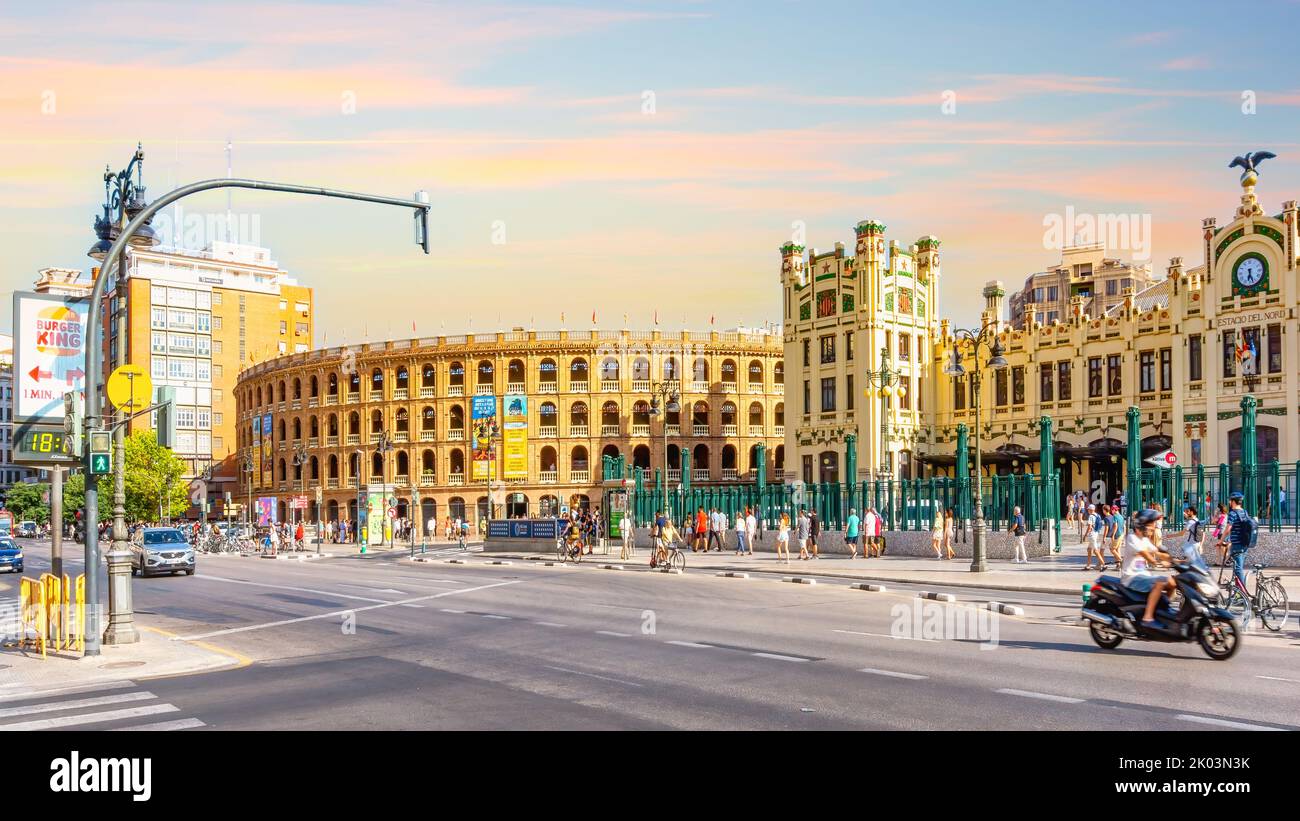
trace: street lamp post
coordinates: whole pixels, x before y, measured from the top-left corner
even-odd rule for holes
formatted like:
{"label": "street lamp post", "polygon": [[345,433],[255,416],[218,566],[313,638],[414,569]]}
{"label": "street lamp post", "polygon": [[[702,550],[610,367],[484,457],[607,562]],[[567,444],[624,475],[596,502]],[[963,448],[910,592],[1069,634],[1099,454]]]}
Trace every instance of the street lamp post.
{"label": "street lamp post", "polygon": [[[305,478],[303,474],[303,466],[309,462],[310,458],[307,447],[303,445],[296,445],[294,449],[292,460],[298,474],[297,487],[298,493],[301,494],[305,491]],[[305,520],[305,508],[301,508],[299,514],[300,520]]]}
{"label": "street lamp post", "polygon": [[252,478],[254,470],[253,456],[251,451],[246,455],[241,465],[241,472],[245,478],[246,494],[246,501],[245,510],[246,524],[251,536],[253,527],[252,512]]}
{"label": "street lamp post", "polygon": [[[420,191],[410,200],[350,192],[320,187],[231,178],[205,180],[180,187],[145,205],[143,187],[139,181],[144,153],[138,148],[131,165],[117,176],[119,188],[125,202],[118,223],[125,222],[110,245],[112,202],[107,203],[101,241],[91,251],[98,253],[107,245],[100,276],[94,280],[87,311],[84,380],[86,387],[85,427],[87,432],[101,429],[105,420],[101,413],[100,381],[103,355],[102,303],[108,282],[117,268],[118,281],[124,284],[125,245],[138,235],[138,241],[151,239],[148,223],[159,210],[192,194],[219,188],[239,188],[330,197],[397,206],[412,209],[415,220],[415,239],[427,255],[429,242],[427,224],[430,205],[427,193]],[[99,574],[87,573],[87,617],[83,632],[86,656],[100,655]],[[115,476],[114,509],[114,538],[125,540],[124,479],[122,451],[119,447],[113,468]],[[99,567],[100,559],[97,529],[88,528],[85,543],[85,564],[87,568]],[[94,482],[86,482],[85,513],[87,522],[98,522],[98,490]],[[125,291],[122,287],[118,302],[119,355],[125,356]],[[115,613],[114,601],[110,599],[109,621],[129,615]],[[88,448],[84,455],[86,473],[92,475],[91,455]],[[132,166],[136,169],[137,183],[129,185]],[[114,178],[106,174],[106,190]]]}
{"label": "street lamp post", "polygon": [[388,511],[389,507],[388,486],[388,464],[389,460],[388,456],[395,448],[392,435],[386,431],[378,432],[377,449],[381,456],[382,474],[380,478],[383,486],[384,507],[383,518],[380,523],[381,531],[381,547],[383,528],[389,529],[390,547],[395,546],[395,534],[389,523]]}
{"label": "street lamp post", "polygon": [[[890,479],[892,471],[891,458],[889,453],[890,433],[890,426],[888,418],[890,397],[897,395],[900,399],[907,395],[907,388],[901,384],[904,374],[902,370],[891,368],[889,347],[881,347],[881,367],[876,371],[869,371],[865,373],[866,384],[864,395],[869,398],[877,394],[880,399],[880,418],[882,442],[881,464],[878,472],[886,479]],[[849,484],[853,482],[857,477],[848,477]]]}
{"label": "street lamp post", "polygon": [[664,463],[662,474],[662,497],[665,508],[665,513],[672,521],[673,515],[668,509],[668,429],[667,416],[669,412],[680,412],[680,381],[676,379],[669,379],[655,382],[650,386],[652,395],[649,414],[654,415],[663,414],[662,428]]}
{"label": "street lamp post", "polygon": [[208,486],[215,474],[217,466],[215,462],[209,462],[202,472],[200,472],[198,477],[204,484],[200,504],[200,512],[201,530],[206,531],[208,507]]}
{"label": "street lamp post", "polygon": [[[971,572],[988,572],[985,544],[985,527],[982,506],[982,452],[980,420],[981,398],[981,370],[978,358],[979,347],[984,346],[988,351],[987,367],[998,370],[1008,367],[996,325],[990,322],[977,331],[969,329],[957,329],[953,331],[954,341],[951,361],[944,371],[946,375],[960,377],[969,375],[961,360],[960,341],[967,341],[971,343],[974,366],[969,373],[974,393],[975,429],[975,457],[973,542]],[[966,471],[965,465],[957,467],[959,471]]]}

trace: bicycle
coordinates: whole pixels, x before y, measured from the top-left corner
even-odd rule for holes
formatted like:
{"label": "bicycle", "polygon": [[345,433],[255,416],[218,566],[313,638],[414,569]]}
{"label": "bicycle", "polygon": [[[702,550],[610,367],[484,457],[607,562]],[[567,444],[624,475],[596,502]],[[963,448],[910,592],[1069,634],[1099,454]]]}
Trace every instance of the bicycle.
{"label": "bicycle", "polygon": [[[685,556],[676,543],[665,543],[661,541],[658,547],[653,551],[651,559],[651,569],[657,568],[665,572],[672,570],[684,573],[685,565]],[[659,560],[659,551],[666,553],[666,558]]]}
{"label": "bicycle", "polygon": [[557,559],[562,563],[566,561],[570,561],[574,563],[580,563],[585,547],[583,540],[579,539],[570,542],[562,537],[557,542]]}
{"label": "bicycle", "polygon": [[1245,583],[1238,579],[1230,561],[1220,572],[1220,587],[1223,588],[1225,572],[1231,574],[1224,604],[1228,610],[1245,621],[1253,621],[1253,616],[1258,615],[1265,627],[1274,632],[1279,632],[1289,619],[1289,603],[1280,576],[1267,576],[1262,573],[1264,566],[1257,563],[1252,565],[1256,591],[1251,595]]}

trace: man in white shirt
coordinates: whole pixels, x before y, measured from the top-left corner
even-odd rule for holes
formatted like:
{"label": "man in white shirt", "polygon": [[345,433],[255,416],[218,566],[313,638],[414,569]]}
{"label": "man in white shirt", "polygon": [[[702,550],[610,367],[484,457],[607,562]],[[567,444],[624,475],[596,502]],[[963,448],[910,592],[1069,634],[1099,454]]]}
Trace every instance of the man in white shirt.
{"label": "man in white shirt", "polygon": [[873,548],[875,548],[878,556],[878,545],[876,541],[876,535],[878,517],[873,506],[868,506],[864,514],[862,524],[863,546],[864,558],[871,558]]}
{"label": "man in white shirt", "polygon": [[748,531],[746,518],[743,510],[738,512],[735,521],[735,529],[737,542],[736,549],[736,555],[741,555],[745,553],[746,549]]}
{"label": "man in white shirt", "polygon": [[722,552],[725,547],[726,539],[730,524],[729,518],[725,511],[719,509],[717,512],[718,521],[719,545],[717,552]]}
{"label": "man in white shirt", "polygon": [[1156,510],[1143,510],[1136,515],[1125,541],[1122,553],[1122,568],[1121,583],[1131,591],[1149,594],[1142,622],[1143,627],[1157,627],[1158,623],[1154,621],[1154,613],[1162,593],[1168,591],[1171,595],[1176,589],[1176,585],[1172,579],[1162,574],[1154,574],[1148,569],[1171,557],[1156,547],[1151,538],[1155,529],[1163,518]]}
{"label": "man in white shirt", "polygon": [[757,520],[753,513],[753,509],[749,508],[745,517],[748,539],[747,538],[748,555],[753,555],[753,547],[757,532]]}

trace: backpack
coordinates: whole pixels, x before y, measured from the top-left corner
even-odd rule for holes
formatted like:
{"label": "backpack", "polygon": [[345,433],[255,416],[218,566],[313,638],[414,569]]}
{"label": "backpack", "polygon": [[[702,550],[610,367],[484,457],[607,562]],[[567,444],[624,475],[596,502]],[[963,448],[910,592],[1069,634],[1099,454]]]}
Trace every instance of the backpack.
{"label": "backpack", "polygon": [[1258,519],[1252,516],[1247,516],[1247,521],[1249,521],[1251,526],[1251,533],[1248,540],[1247,545],[1248,550],[1255,547],[1257,543],[1260,526]]}

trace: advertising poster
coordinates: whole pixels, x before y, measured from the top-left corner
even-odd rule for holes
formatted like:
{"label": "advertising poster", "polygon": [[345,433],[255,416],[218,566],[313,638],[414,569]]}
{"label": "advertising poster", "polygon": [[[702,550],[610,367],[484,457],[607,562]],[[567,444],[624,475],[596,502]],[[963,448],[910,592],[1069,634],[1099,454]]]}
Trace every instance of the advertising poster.
{"label": "advertising poster", "polygon": [[504,454],[503,459],[503,478],[524,478],[528,475],[527,452],[528,423],[526,394],[506,394],[504,398],[502,418]]}
{"label": "advertising poster", "polygon": [[367,545],[383,545],[385,535],[386,511],[385,494],[382,489],[373,488],[368,491],[367,500],[368,515],[367,520]]}
{"label": "advertising poster", "polygon": [[273,497],[258,497],[255,501],[255,507],[258,526],[266,526],[276,523],[277,519],[276,499]]}
{"label": "advertising poster", "polygon": [[261,467],[261,417],[255,415],[252,419],[252,436],[251,440],[252,444],[250,455],[253,470],[251,479],[254,487],[260,487],[262,484]]}
{"label": "advertising poster", "polygon": [[471,419],[473,436],[472,445],[472,470],[471,481],[485,481],[492,478],[492,464],[495,459],[493,439],[498,427],[496,401],[495,395],[473,396]]}
{"label": "advertising poster", "polygon": [[274,479],[272,456],[272,417],[269,413],[262,417],[261,445],[262,453],[261,457],[263,476],[267,486],[273,485]]}
{"label": "advertising poster", "polygon": [[14,367],[13,372],[13,421],[20,423],[35,422],[60,422],[63,418],[63,394],[84,388],[85,323],[88,311],[87,300],[73,297],[15,291],[13,306]]}

